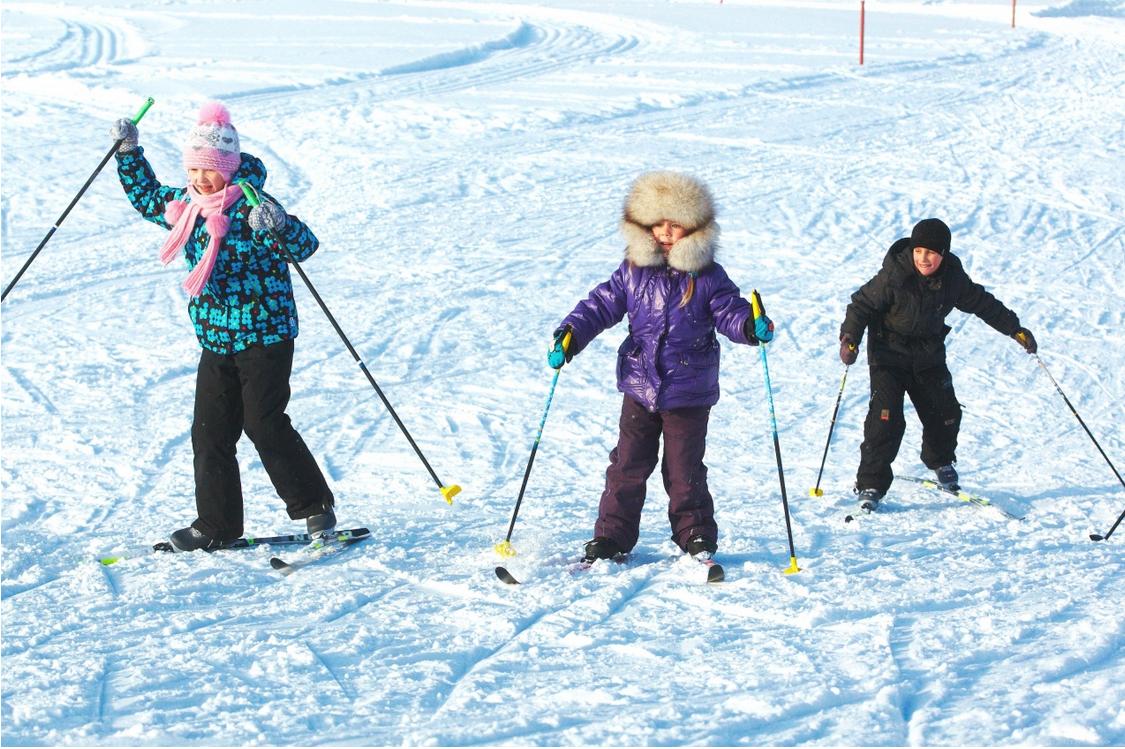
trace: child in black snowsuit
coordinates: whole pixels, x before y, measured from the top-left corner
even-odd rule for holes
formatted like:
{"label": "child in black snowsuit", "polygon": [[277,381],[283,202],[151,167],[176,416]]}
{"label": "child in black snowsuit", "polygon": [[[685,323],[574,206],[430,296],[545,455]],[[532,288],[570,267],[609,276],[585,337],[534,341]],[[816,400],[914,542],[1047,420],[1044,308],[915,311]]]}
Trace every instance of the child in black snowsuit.
{"label": "child in black snowsuit", "polygon": [[944,337],[952,330],[943,321],[954,308],[977,315],[994,329],[1017,340],[1030,355],[1037,351],[1035,339],[1019,322],[1018,316],[967,275],[959,259],[950,252],[950,230],[939,218],[920,220],[908,238],[901,238],[891,246],[878,273],[852,295],[840,333],[840,358],[847,366],[855,362],[865,328],[869,330],[868,349],[871,394],[855,487],[863,510],[874,510],[893,482],[892,463],[897,454],[905,429],[902,398],[908,393],[923,427],[921,460],[936,473],[938,482],[947,489],[960,489],[954,463],[961,412],[946,363]]}

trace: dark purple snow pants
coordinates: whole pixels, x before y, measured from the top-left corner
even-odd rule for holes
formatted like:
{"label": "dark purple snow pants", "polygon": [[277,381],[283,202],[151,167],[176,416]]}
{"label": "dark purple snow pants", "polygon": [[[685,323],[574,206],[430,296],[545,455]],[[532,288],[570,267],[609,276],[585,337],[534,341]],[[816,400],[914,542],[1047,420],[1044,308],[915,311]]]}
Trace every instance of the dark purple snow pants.
{"label": "dark purple snow pants", "polygon": [[710,407],[690,407],[650,413],[630,397],[624,396],[619,425],[619,442],[610,454],[610,464],[606,473],[606,487],[601,497],[595,535],[613,539],[626,552],[637,544],[642,510],[646,495],[646,481],[656,468],[661,434],[665,438],[661,469],[664,485],[669,497],[668,515],[673,534],[672,538],[682,549],[692,536],[699,535],[716,542],[718,533],[715,521],[713,500],[707,488],[707,469],[703,462]]}

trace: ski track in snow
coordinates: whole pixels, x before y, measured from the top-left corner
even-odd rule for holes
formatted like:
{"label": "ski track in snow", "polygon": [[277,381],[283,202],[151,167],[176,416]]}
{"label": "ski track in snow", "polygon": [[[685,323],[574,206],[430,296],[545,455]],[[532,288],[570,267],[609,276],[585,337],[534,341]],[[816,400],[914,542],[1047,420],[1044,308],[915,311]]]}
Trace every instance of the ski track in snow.
{"label": "ski track in snow", "polygon": [[[850,293],[874,273],[888,244],[924,215],[947,217],[967,270],[1019,314],[1039,340],[1042,359],[1119,469],[1125,461],[1124,329],[1123,19],[1113,4],[1032,5],[1013,32],[987,3],[869,4],[868,65],[854,66],[854,6],[638,2],[304,4],[248,2],[232,8],[194,2],[149,9],[111,0],[98,4],[4,3],[2,273],[7,284],[108,147],[107,127],[152,94],[158,102],[139,127],[158,177],[176,185],[181,136],[205,95],[226,100],[244,142],[271,170],[267,189],[312,226],[323,247],[304,267],[442,480],[466,489],[449,508],[307,291],[295,278],[301,319],[290,412],[338,495],[341,525],[371,527],[376,538],[283,580],[270,570],[268,548],[202,555],[152,555],[145,547],[191,519],[190,422],[197,348],[184,312],[180,264],[161,270],[155,254],[163,233],[133,215],[108,167],[2,307],[2,740],[14,744],[378,744],[869,744],[1122,744],[1125,740],[1121,537],[1092,545],[1120,513],[1123,491],[1036,361],[973,318],[950,315],[949,362],[965,412],[959,451],[963,484],[1028,517],[1019,522],[900,481],[879,514],[845,526],[868,392],[865,366],[851,368],[818,499],[810,498],[841,373],[834,340]],[[638,546],[627,562],[565,572],[590,534],[621,402],[612,385],[619,325],[563,370],[512,541],[520,553],[506,563],[525,584],[505,587],[492,574],[551,380],[542,356],[555,323],[617,264],[619,204],[631,180],[645,168],[681,168],[707,179],[719,200],[724,237],[720,259],[744,292],[759,287],[780,330],[768,353],[800,574],[781,576],[788,550],[758,353],[724,343],[722,400],[713,412],[708,455],[728,582],[714,586],[668,542],[662,486],[654,477]],[[248,534],[291,529],[251,443],[240,442]],[[896,473],[917,476],[920,430],[911,413]],[[128,559],[108,568],[94,560],[113,551]]]}

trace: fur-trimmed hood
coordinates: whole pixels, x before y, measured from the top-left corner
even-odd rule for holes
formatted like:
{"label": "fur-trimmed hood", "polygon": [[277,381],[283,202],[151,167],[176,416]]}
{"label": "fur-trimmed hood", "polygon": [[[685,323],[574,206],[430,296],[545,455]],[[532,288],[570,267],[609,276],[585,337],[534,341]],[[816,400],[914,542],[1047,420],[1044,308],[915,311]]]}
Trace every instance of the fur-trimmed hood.
{"label": "fur-trimmed hood", "polygon": [[[715,220],[715,203],[710,191],[703,182],[689,175],[667,171],[646,172],[635,180],[626,199],[620,229],[627,242],[626,257],[632,264],[641,267],[668,265],[677,270],[688,272],[700,272],[714,261],[721,230]],[[690,233],[674,244],[666,261],[663,252],[652,234],[651,227],[664,220],[671,220],[683,226]]]}

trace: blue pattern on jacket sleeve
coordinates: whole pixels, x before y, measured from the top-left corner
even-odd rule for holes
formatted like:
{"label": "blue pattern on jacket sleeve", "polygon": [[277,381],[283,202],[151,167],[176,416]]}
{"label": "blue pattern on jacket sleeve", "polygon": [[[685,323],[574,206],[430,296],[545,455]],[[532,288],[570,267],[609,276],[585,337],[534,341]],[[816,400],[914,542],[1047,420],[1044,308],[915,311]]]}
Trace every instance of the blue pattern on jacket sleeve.
{"label": "blue pattern on jacket sleeve", "polygon": [[168,202],[175,199],[183,199],[187,188],[165,187],[158,181],[147,159],[143,153],[143,147],[139,146],[131,151],[116,154],[118,177],[127,197],[135,209],[146,219],[166,229],[172,228],[164,219],[164,212]]}

